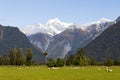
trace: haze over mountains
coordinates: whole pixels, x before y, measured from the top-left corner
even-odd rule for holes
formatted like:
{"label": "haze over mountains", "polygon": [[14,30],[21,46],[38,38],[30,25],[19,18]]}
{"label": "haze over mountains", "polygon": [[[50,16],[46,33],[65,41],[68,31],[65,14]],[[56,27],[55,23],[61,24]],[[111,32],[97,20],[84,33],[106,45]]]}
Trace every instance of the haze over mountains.
{"label": "haze over mountains", "polygon": [[[55,19],[49,20],[45,26],[42,25],[42,28],[41,25],[37,26],[36,25],[32,26],[34,25],[28,27],[28,26],[22,30],[24,31],[29,30],[25,33],[29,34],[33,34],[32,35],[28,36],[28,37],[32,44],[38,47],[38,48],[44,52],[48,52],[48,57],[56,58],[59,57],[63,58],[67,55],[71,54],[75,54],[78,48],[83,47],[85,46],[93,40],[98,36],[106,29],[110,26],[114,24],[116,22],[103,18],[95,22],[91,22],[90,24],[85,25],[81,25],[70,23],[66,23],[59,21],[61,20]],[[38,30],[37,33],[34,34],[30,33],[29,32],[33,29],[34,32],[35,28]],[[30,30],[26,28],[31,28],[31,30],[29,31]],[[46,26],[47,24],[48,26]],[[48,24],[49,22],[49,25]]]}

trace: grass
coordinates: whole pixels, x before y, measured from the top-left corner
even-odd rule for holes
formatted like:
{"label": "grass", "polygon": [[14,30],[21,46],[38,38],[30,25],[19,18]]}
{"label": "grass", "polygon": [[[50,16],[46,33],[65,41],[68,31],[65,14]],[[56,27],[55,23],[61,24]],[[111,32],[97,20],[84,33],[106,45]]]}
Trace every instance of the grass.
{"label": "grass", "polygon": [[56,69],[49,68],[44,66],[29,66],[31,67],[23,66],[19,67],[13,66],[0,66],[0,80],[117,80],[115,79],[120,80],[120,67],[114,66],[110,68],[114,71],[110,72],[106,72],[106,67],[102,66],[97,66],[89,67],[91,66],[83,67],[62,67],[56,70]]}

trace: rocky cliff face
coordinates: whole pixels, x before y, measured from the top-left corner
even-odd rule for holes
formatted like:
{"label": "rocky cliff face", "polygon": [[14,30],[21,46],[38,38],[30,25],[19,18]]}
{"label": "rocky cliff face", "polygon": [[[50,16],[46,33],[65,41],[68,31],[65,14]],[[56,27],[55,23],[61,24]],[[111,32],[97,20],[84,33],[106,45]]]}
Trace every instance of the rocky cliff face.
{"label": "rocky cliff face", "polygon": [[51,41],[52,38],[53,37],[48,34],[42,33],[38,32],[40,33],[38,33],[28,36],[28,38],[31,42],[31,43],[37,47],[39,48],[37,49],[39,49],[43,52],[45,52],[47,49]]}

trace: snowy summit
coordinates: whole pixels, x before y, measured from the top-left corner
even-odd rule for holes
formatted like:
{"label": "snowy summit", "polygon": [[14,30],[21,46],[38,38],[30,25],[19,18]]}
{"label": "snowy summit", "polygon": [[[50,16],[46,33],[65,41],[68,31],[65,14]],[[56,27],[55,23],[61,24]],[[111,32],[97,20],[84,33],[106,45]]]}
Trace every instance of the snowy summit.
{"label": "snowy summit", "polygon": [[53,36],[60,33],[66,29],[71,25],[74,23],[69,23],[61,22],[59,19],[55,18],[53,19],[47,20],[49,21],[45,24],[32,25],[28,25],[25,27],[21,29],[26,35],[29,35],[34,34],[39,32],[46,33]]}
{"label": "snowy summit", "polygon": [[105,24],[107,22],[111,22],[111,20],[104,18],[101,19],[95,22],[92,22],[86,25],[75,24],[71,23],[67,23],[63,22],[56,18],[52,19],[48,20],[49,21],[45,24],[30,25],[28,25],[21,29],[21,31],[25,33],[27,35],[29,35],[34,34],[39,32],[44,33],[46,33],[52,36],[53,36],[62,32],[68,28],[71,29],[75,30],[73,29],[75,28],[81,28],[82,30],[86,30],[86,28],[93,24],[99,25],[100,24]]}

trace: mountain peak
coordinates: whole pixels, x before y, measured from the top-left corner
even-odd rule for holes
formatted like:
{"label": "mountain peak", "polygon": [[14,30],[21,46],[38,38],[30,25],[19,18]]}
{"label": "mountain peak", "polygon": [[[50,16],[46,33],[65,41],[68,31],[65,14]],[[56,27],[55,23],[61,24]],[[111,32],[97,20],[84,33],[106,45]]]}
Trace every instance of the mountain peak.
{"label": "mountain peak", "polygon": [[89,23],[83,25],[85,26],[89,26],[95,24],[97,25],[108,22],[112,22],[112,21],[106,18],[102,18],[97,21],[91,22]]}
{"label": "mountain peak", "polygon": [[109,22],[110,22],[112,21],[106,18],[102,18],[96,22],[100,23]]}
{"label": "mountain peak", "polygon": [[72,23],[68,23],[62,22],[57,18],[52,19],[48,20],[49,21],[45,24],[31,25],[25,27],[21,30],[26,34],[29,35],[30,34],[34,34],[39,32],[44,33],[46,33],[53,36],[60,33],[66,29],[71,25],[72,25]]}
{"label": "mountain peak", "polygon": [[[88,25],[81,25],[70,23],[63,22],[61,21],[57,18],[53,18],[53,19],[48,20],[46,24],[31,25],[25,27],[21,29],[25,34],[29,35],[30,34],[34,34],[39,32],[44,33],[46,33],[53,36],[60,33],[68,28],[70,27],[68,26],[72,26],[72,28],[75,27],[76,28],[80,28],[84,30],[86,29],[86,27],[92,24],[97,24],[95,25],[99,24],[97,25],[102,24],[103,24],[107,22],[110,22],[111,20],[104,18],[101,19],[96,22],[93,22]],[[76,26],[73,26],[74,25]]]}

